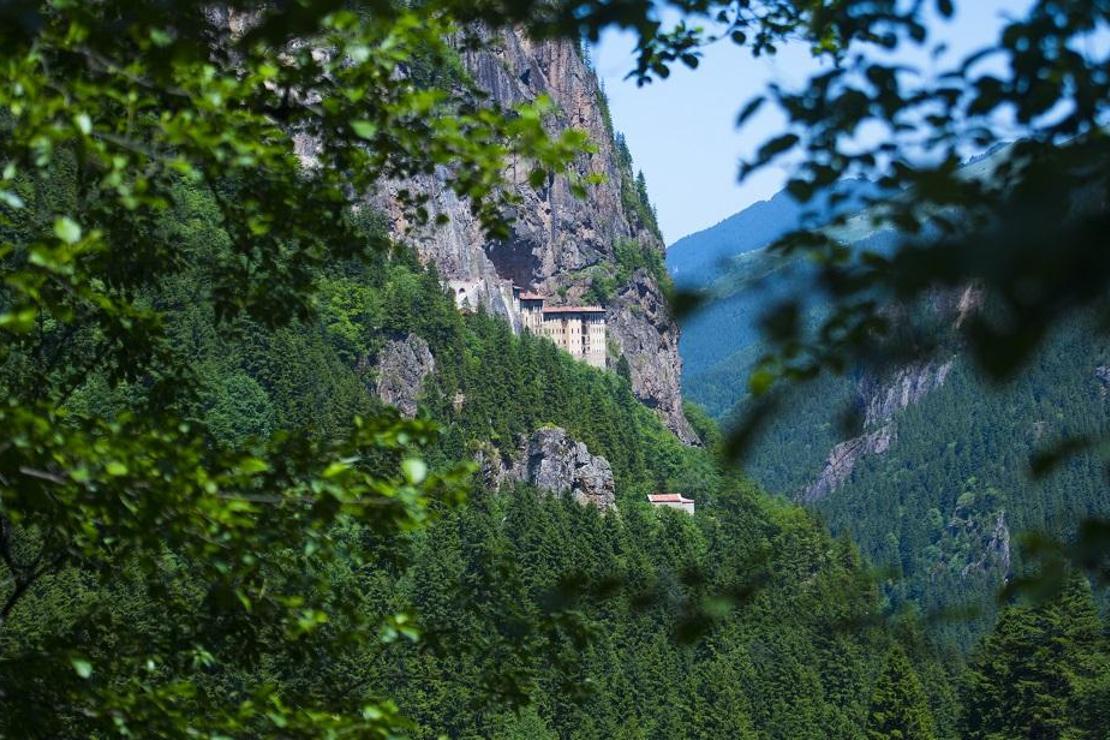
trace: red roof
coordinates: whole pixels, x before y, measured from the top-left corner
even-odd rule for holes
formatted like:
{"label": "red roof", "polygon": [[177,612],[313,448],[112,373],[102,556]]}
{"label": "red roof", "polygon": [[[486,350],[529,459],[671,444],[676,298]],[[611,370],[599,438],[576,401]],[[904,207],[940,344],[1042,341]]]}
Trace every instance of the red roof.
{"label": "red roof", "polygon": [[648,499],[650,503],[694,503],[694,500],[685,498],[682,494],[674,493],[659,493],[657,494],[649,494]]}
{"label": "red roof", "polygon": [[554,306],[554,307],[544,307],[544,313],[604,313],[606,309],[596,306]]}
{"label": "red roof", "polygon": [[539,294],[528,292],[521,292],[519,298],[522,300],[545,300],[545,296]]}

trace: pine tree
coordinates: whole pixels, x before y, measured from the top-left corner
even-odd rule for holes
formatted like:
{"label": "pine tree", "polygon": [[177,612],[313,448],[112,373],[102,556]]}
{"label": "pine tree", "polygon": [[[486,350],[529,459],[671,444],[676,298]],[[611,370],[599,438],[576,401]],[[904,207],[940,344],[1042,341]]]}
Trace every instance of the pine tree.
{"label": "pine tree", "polygon": [[1012,605],[1003,610],[991,635],[984,641],[970,667],[964,685],[964,708],[961,720],[962,735],[972,738],[1029,737],[1046,738],[1099,737],[1096,723],[1105,712],[1095,708],[1098,696],[1105,693],[1098,685],[1107,672],[1107,651],[1088,583],[1076,575],[1068,580],[1059,594],[1049,601],[1033,605]]}
{"label": "pine tree", "polygon": [[895,738],[901,740],[935,738],[934,722],[928,707],[926,694],[913,667],[900,646],[889,651],[882,671],[871,697],[866,736],[875,739]]}

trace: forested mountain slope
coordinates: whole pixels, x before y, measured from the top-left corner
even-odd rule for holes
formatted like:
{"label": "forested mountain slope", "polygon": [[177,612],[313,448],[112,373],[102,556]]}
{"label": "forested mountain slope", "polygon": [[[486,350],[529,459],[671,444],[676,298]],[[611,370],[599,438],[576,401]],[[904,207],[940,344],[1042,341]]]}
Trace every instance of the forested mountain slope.
{"label": "forested mountain slope", "polygon": [[[284,570],[279,548],[268,574],[270,589],[297,591],[312,603],[346,602],[371,624],[385,624],[393,638],[336,645],[326,624],[296,627],[296,639],[261,633],[248,640],[223,610],[223,597],[192,576],[189,561],[168,551],[161,578],[182,621],[196,625],[200,654],[182,657],[161,616],[166,596],[143,585],[124,552],[110,577],[76,562],[44,577],[6,623],[1,644],[4,666],[16,666],[60,639],[93,670],[90,680],[63,668],[49,681],[6,674],[3,729],[53,738],[79,734],[87,719],[77,689],[109,697],[133,678],[125,656],[157,650],[171,661],[148,679],[159,692],[187,682],[189,696],[165,701],[201,716],[218,706],[249,700],[253,688],[265,682],[292,704],[354,711],[370,697],[393,697],[412,735],[635,737],[716,736],[851,737],[865,724],[883,661],[910,658],[893,679],[913,689],[896,707],[946,734],[956,720],[955,688],[948,673],[912,635],[897,640],[879,618],[877,592],[850,543],[833,540],[801,509],[767,500],[748,483],[720,473],[705,450],[684,446],[634,395],[626,378],[576,363],[545,340],[515,336],[501,318],[458,313],[436,274],[403,248],[358,262],[331,265],[318,274],[318,317],[276,329],[243,319],[229,332],[221,328],[209,301],[209,285],[227,247],[211,195],[182,184],[158,229],[179,244],[188,268],[149,297],[169,307],[169,348],[194,368],[199,393],[180,414],[209,426],[214,450],[231,450],[269,432],[327,441],[357,416],[388,414],[377,395],[380,358],[390,343],[412,335],[425,338],[435,365],[417,393],[418,414],[444,426],[425,458],[433,469],[495,447],[512,456],[521,437],[546,424],[557,424],[613,463],[620,515],[509,482],[498,492],[477,477],[466,504],[443,507],[427,529],[388,536],[339,517],[330,536],[349,557],[320,563],[320,573]],[[70,413],[120,417],[145,393],[142,385],[112,385],[107,368],[85,379],[68,402]],[[698,498],[698,516],[647,509],[643,493],[664,488],[685,490]],[[4,367],[4,383],[20,383],[35,368],[17,352]],[[363,219],[367,240],[383,238],[374,219]]]}
{"label": "forested mountain slope", "polygon": [[[688,35],[663,32],[647,5],[614,7],[479,3],[20,3],[0,13],[0,156],[0,629],[0,737],[627,737],[1098,737],[1108,721],[1110,656],[1088,582],[1061,574],[1058,591],[1030,604],[1012,604],[967,665],[926,637],[915,614],[895,611],[850,538],[834,538],[813,513],[716,464],[721,432],[699,412],[685,420],[677,390],[676,327],[661,296],[666,282],[644,181],[607,121],[594,79],[569,41],[619,24],[641,34],[640,64],[665,77],[675,49],[693,67]],[[556,293],[556,300],[605,302],[615,338],[606,370],[580,364],[540,337],[519,334],[496,298],[510,278]],[[644,495],[665,488],[697,499],[697,514],[649,507]],[[955,510],[978,527],[974,506],[996,498],[958,498]],[[594,201],[565,197],[589,184],[600,188]],[[574,122],[605,136],[588,148]],[[791,32],[769,17],[770,39]]]}
{"label": "forested mountain slope", "polygon": [[[973,287],[933,295],[913,307],[890,312],[896,322],[921,324],[939,344],[929,358],[892,366],[850,368],[843,376],[824,376],[799,385],[746,457],[746,471],[768,489],[805,503],[820,512],[834,532],[849,534],[877,566],[889,569],[885,593],[893,604],[911,604],[933,614],[967,606],[978,612],[976,619],[938,623],[936,629],[966,648],[993,622],[995,592],[1024,569],[1018,542],[1024,534],[1036,532],[1067,539],[1082,519],[1110,514],[1110,491],[1096,453],[1080,454],[1043,479],[1032,479],[1029,466],[1036,453],[1069,438],[1098,438],[1110,430],[1103,376],[1106,349],[1086,319],[1065,321],[1028,368],[1011,382],[996,386],[981,379],[954,331],[972,312],[991,309]],[[683,349],[690,372],[684,381],[688,396],[728,425],[746,401],[748,372],[762,353],[758,323],[761,312],[778,299],[811,284],[813,273],[801,260],[774,255],[737,240],[728,292],[684,326]],[[864,213],[835,228],[858,249],[883,252],[898,238],[892,233],[870,233]],[[816,320],[823,311],[819,290],[811,290],[805,320]],[[970,173],[997,165],[997,151],[967,164]]]}
{"label": "forested mountain slope", "polygon": [[667,269],[678,286],[698,288],[712,283],[722,276],[722,270],[737,256],[766,246],[785,233],[806,223],[825,222],[838,213],[850,213],[859,209],[867,198],[876,194],[879,188],[865,181],[848,181],[804,205],[783,189],[767,201],[760,201],[708,228],[683,237],[667,247]]}
{"label": "forested mountain slope", "polygon": [[839,214],[851,213],[878,190],[871,183],[850,181],[805,205],[783,190],[767,201],[759,202],[709,228],[682,238],[667,248],[666,267],[679,289],[715,291],[715,299],[684,320],[680,348],[684,365],[683,388],[716,417],[729,410],[736,400],[727,398],[733,391],[727,380],[737,366],[745,366],[755,359],[745,359],[758,338],[758,312],[802,277],[787,275],[805,268],[767,254],[763,248],[785,234],[806,224],[823,224]]}

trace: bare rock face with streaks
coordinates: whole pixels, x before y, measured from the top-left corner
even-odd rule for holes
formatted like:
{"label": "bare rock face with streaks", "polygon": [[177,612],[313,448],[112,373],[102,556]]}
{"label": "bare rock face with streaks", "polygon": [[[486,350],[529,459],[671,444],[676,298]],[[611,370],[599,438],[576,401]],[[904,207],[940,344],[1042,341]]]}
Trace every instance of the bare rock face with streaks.
{"label": "bare rock face with streaks", "polygon": [[610,463],[603,457],[591,454],[584,443],[572,440],[562,428],[553,427],[538,430],[529,439],[523,454],[514,469],[514,477],[551,493],[569,493],[580,503],[594,505],[603,510],[613,508],[615,501],[615,485]]}
{"label": "bare rock face with streaks", "polygon": [[[519,328],[519,318],[513,314],[512,284],[549,296],[550,304],[581,302],[591,283],[591,271],[615,272],[617,240],[631,239],[663,252],[659,237],[627,211],[622,198],[622,186],[627,186],[596,76],[584,62],[575,44],[564,41],[534,41],[515,31],[482,32],[484,42],[478,50],[461,49],[462,65],[477,85],[489,95],[487,103],[507,107],[531,101],[544,94],[554,102],[555,112],[547,127],[553,134],[573,127],[587,133],[596,151],[580,156],[571,168],[577,177],[600,176],[602,183],[589,187],[586,199],[576,197],[566,176],[551,177],[536,189],[527,182],[533,166],[527,161],[510,161],[504,174],[521,201],[513,209],[511,234],[504,240],[488,240],[470,209],[450,190],[450,172],[444,168],[408,181],[388,183],[373,199],[374,205],[385,212],[394,232],[416,246],[423,261],[434,263],[461,305],[482,306]],[[622,354],[629,362],[633,390],[684,442],[696,443],[696,436],[682,414],[677,325],[669,314],[660,287],[650,278],[640,274],[618,289],[617,296],[606,308],[612,363]],[[401,205],[403,191],[428,195],[429,225],[409,223]],[[435,224],[439,216],[447,216],[447,223]]]}
{"label": "bare rock face with streaks", "polygon": [[864,417],[864,428],[870,428],[887,421],[899,411],[917,403],[929,393],[944,385],[953,364],[952,358],[942,361],[930,360],[912,363],[898,368],[884,377],[877,377],[868,373],[859,383],[859,394],[865,408]]}
{"label": "bare rock face with streaks", "polygon": [[894,441],[894,423],[888,423],[880,428],[868,433],[850,439],[835,446],[829,454],[824,467],[815,481],[805,488],[799,497],[800,502],[810,503],[823,499],[847,481],[858,462],[865,456],[885,453]]}
{"label": "bare rock face with streaks", "polygon": [[691,443],[697,440],[696,435],[683,413],[680,387],[682,366],[678,356],[679,329],[669,313],[669,308],[657,284],[643,271],[638,271],[629,285],[619,293],[608,316],[610,335],[628,361],[632,385],[643,402],[671,422],[669,426],[684,442]]}
{"label": "bare rock face with streaks", "polygon": [[885,454],[896,441],[896,423],[894,418],[897,413],[919,402],[927,395],[944,385],[952,368],[953,359],[914,362],[894,369],[882,375],[867,373],[858,381],[856,403],[863,413],[863,433],[838,444],[831,450],[824,466],[818,477],[797,496],[799,500],[808,503],[820,500],[832,493],[848,479],[857,464],[864,456]]}
{"label": "bare rock face with streaks", "polygon": [[[590,272],[615,273],[617,241],[629,238],[662,253],[664,246],[658,234],[629,212],[622,189],[630,187],[631,173],[623,171],[600,83],[572,41],[532,40],[519,31],[470,29],[483,42],[474,46],[456,38],[463,69],[488,97],[485,102],[506,108],[547,96],[556,108],[547,128],[554,134],[573,128],[586,132],[595,150],[580,157],[571,168],[575,178],[600,178],[583,199],[575,196],[567,176],[551,177],[537,189],[528,183],[533,166],[527,161],[509,161],[503,175],[520,201],[507,216],[514,222],[510,236],[503,240],[489,240],[468,205],[450,188],[451,172],[445,167],[409,179],[382,183],[377,192],[367,195],[370,204],[385,214],[394,234],[414,245],[423,261],[434,263],[461,307],[482,307],[520,329],[521,323],[512,303],[513,284],[550,296],[552,304],[580,302],[592,283]],[[622,355],[630,362],[632,390],[687,444],[699,443],[682,410],[677,324],[669,314],[659,284],[640,275],[619,289],[619,298],[606,308],[612,362]],[[238,35],[252,23],[255,15],[216,5],[208,12],[215,29]],[[428,224],[411,223],[403,206],[405,193],[427,196]],[[294,131],[295,151],[307,167],[315,166],[320,142]]]}
{"label": "bare rock face with streaks", "polygon": [[517,481],[527,483],[551,494],[570,494],[578,503],[592,505],[607,511],[615,506],[615,481],[610,463],[604,457],[592,454],[585,444],[570,437],[564,429],[557,427],[546,427],[536,431],[524,442],[515,461],[505,460],[493,449],[480,452],[478,461],[487,484],[498,487],[507,481]]}
{"label": "bare rock face with streaks", "polygon": [[[797,494],[798,500],[810,503],[828,496],[848,480],[857,464],[864,456],[885,454],[897,440],[896,416],[900,412],[916,404],[945,384],[952,370],[956,355],[951,354],[945,357],[931,357],[910,361],[898,366],[864,372],[857,384],[855,404],[862,417],[862,430],[859,435],[838,444],[831,450],[821,471],[814,480]],[[929,308],[942,325],[946,323],[957,329],[984,304],[984,295],[981,287],[971,284],[956,288],[937,290],[929,296]],[[891,306],[886,310],[894,322],[906,321],[908,308],[901,306]]]}
{"label": "bare rock face with streaks", "polygon": [[409,334],[404,339],[389,341],[379,354],[375,387],[376,393],[383,402],[396,407],[401,414],[408,418],[416,417],[417,403],[425,378],[433,372],[435,367],[434,358],[426,341],[417,335]]}

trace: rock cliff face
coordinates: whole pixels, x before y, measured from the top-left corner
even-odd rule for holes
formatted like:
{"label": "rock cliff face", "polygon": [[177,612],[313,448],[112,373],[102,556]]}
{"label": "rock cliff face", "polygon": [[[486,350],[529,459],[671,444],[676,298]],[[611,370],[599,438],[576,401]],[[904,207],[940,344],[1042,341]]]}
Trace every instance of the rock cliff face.
{"label": "rock cliff face", "polygon": [[865,374],[857,384],[857,404],[863,412],[863,433],[837,445],[832,449],[821,472],[814,481],[798,494],[798,500],[810,503],[828,496],[848,479],[859,460],[868,454],[885,454],[896,440],[896,423],[893,418],[898,412],[918,402],[926,395],[944,384],[952,367],[952,359],[942,361],[933,360],[913,363],[896,369],[884,375]]}
{"label": "rock cliff face", "polygon": [[1004,582],[1009,577],[1011,564],[1010,533],[1006,520],[1005,512],[996,512],[987,521],[979,522],[969,519],[960,519],[958,510],[949,526],[949,530],[963,536],[974,543],[969,561],[962,567],[960,574],[964,577],[974,574],[998,573],[1000,581]]}
{"label": "rock cliff face", "polygon": [[376,392],[383,402],[396,407],[402,415],[412,419],[417,413],[417,401],[425,378],[434,371],[435,365],[434,358],[426,341],[420,337],[410,334],[402,340],[394,340],[387,343],[380,353],[377,366]]}
{"label": "rock cliff face", "polygon": [[1094,373],[1095,378],[1098,383],[1100,398],[1106,398],[1110,392],[1110,366],[1104,365],[1100,365],[1095,368]]}
{"label": "rock cliff face", "polygon": [[[574,197],[567,177],[554,177],[535,190],[526,183],[532,167],[525,161],[510,162],[505,174],[522,201],[514,208],[512,234],[504,241],[488,241],[473,215],[447,185],[450,173],[444,169],[412,181],[389,183],[373,200],[386,213],[394,231],[415,245],[423,260],[434,262],[458,300],[476,308],[479,303],[519,327],[512,305],[511,286],[515,284],[552,297],[552,304],[578,302],[591,285],[590,271],[616,272],[615,244],[622,239],[634,239],[654,249],[664,250],[658,236],[627,213],[622,201],[622,186],[630,176],[622,170],[597,80],[571,42],[533,41],[512,30],[486,34],[482,49],[459,51],[465,69],[494,105],[511,106],[546,95],[557,107],[549,128],[554,131],[577,127],[588,134],[597,151],[580,157],[572,168],[578,176],[600,175],[604,182],[590,187],[585,200]],[[682,414],[679,384],[681,365],[677,347],[678,327],[669,314],[660,287],[649,277],[640,273],[618,290],[617,297],[606,308],[612,360],[623,354],[629,362],[633,390],[644,403],[657,410],[668,426],[684,441],[694,443],[697,438]],[[398,194],[404,189],[429,195],[428,209],[434,223],[438,216],[448,217],[446,224],[417,227],[406,221]]]}
{"label": "rock cliff face", "polygon": [[563,428],[548,427],[536,431],[523,444],[516,461],[503,460],[493,448],[479,454],[479,462],[485,482],[495,489],[507,481],[525,482],[552,494],[571,494],[577,502],[596,506],[604,511],[615,507],[615,481],[610,463],[603,457],[591,454],[585,444],[572,439]]}
{"label": "rock cliff face", "polygon": [[799,496],[799,500],[805,503],[811,503],[827,496],[847,480],[861,458],[868,455],[885,453],[894,441],[895,432],[893,423],[889,423],[873,431],[850,439],[835,446],[829,454],[821,473],[814,482],[807,486]]}
{"label": "rock cliff face", "polygon": [[[870,371],[864,373],[856,385],[856,405],[863,418],[862,434],[837,445],[831,450],[822,470],[815,480],[797,494],[798,500],[809,503],[822,499],[833,492],[848,479],[859,460],[867,455],[886,453],[897,440],[895,415],[901,411],[917,403],[930,393],[944,385],[953,367],[954,355],[918,360],[880,372]],[[967,318],[982,307],[985,298],[982,289],[972,284],[960,288],[939,290],[929,296],[928,308],[935,318],[958,329]],[[891,306],[888,311],[893,321],[900,322],[908,320],[908,308]]]}
{"label": "rock cliff face", "polygon": [[[414,245],[424,262],[433,262],[461,306],[484,307],[520,330],[520,317],[513,311],[512,284],[551,296],[551,303],[580,301],[591,285],[590,270],[614,273],[616,241],[630,238],[662,253],[665,247],[657,234],[627,211],[621,189],[631,185],[631,172],[623,171],[597,78],[583,60],[575,44],[567,41],[534,41],[515,30],[478,31],[482,44],[457,43],[463,68],[494,105],[508,107],[547,96],[557,109],[548,127],[553,133],[575,127],[586,132],[596,150],[579,158],[572,169],[578,177],[601,176],[601,183],[590,187],[586,199],[575,198],[568,177],[554,177],[537,189],[527,184],[532,167],[525,161],[509,161],[504,177],[521,200],[512,213],[513,231],[506,241],[489,241],[466,203],[460,200],[448,184],[451,174],[445,167],[410,180],[385,183],[368,197],[372,205],[385,213],[394,233]],[[622,355],[629,361],[633,391],[687,444],[699,443],[682,410],[677,324],[669,314],[658,283],[641,272],[618,289],[619,297],[606,307],[612,361]],[[256,15],[215,4],[208,12],[214,28],[236,36],[250,26]],[[401,191],[428,196],[429,225],[420,226],[407,222]],[[306,135],[294,133],[296,152],[306,166],[314,166],[319,143]]]}
{"label": "rock cliff face", "polygon": [[692,443],[698,439],[683,414],[680,388],[682,367],[678,353],[679,329],[670,314],[668,305],[655,281],[642,270],[633,277],[633,281],[619,293],[608,313],[608,332],[628,361],[633,388],[642,402],[661,413],[671,429],[685,442]]}
{"label": "rock cliff face", "polygon": [[917,362],[901,367],[883,378],[868,374],[859,383],[859,395],[864,407],[864,428],[872,428],[889,420],[899,411],[917,403],[926,395],[944,384],[952,366],[952,359],[941,362],[935,361]]}
{"label": "rock cliff face", "polygon": [[1010,546],[1011,535],[1004,510],[989,508],[985,510],[973,505],[957,504],[940,539],[936,542],[937,554],[930,568],[930,580],[944,574],[956,575],[962,578],[974,576],[990,575],[1003,585],[1010,576],[1012,558]]}

